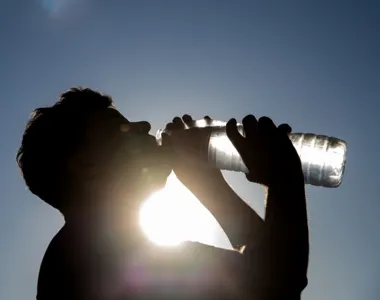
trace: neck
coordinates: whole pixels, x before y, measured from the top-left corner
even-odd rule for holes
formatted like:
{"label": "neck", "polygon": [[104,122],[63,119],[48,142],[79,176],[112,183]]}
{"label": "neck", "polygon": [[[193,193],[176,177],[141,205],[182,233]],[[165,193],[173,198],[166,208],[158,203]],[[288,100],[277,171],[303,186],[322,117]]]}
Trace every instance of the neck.
{"label": "neck", "polygon": [[83,198],[72,197],[70,202],[75,204],[66,208],[63,212],[66,224],[76,224],[82,226],[86,224],[92,227],[112,227],[113,229],[127,227],[135,228],[139,226],[139,217],[140,203],[143,201],[138,201],[135,199],[127,197],[121,201],[121,200],[109,197],[105,197],[100,200],[96,196]]}
{"label": "neck", "polygon": [[[90,193],[78,195],[72,195],[70,201],[66,202],[75,204],[62,211],[64,215],[66,224],[75,230],[80,229],[88,232],[92,232],[97,235],[101,232],[107,231],[113,236],[127,243],[132,242],[145,241],[146,238],[141,229],[139,217],[141,204],[149,197],[151,189],[136,188],[116,193],[114,188],[112,192],[94,193]],[[121,197],[114,195],[122,195]]]}

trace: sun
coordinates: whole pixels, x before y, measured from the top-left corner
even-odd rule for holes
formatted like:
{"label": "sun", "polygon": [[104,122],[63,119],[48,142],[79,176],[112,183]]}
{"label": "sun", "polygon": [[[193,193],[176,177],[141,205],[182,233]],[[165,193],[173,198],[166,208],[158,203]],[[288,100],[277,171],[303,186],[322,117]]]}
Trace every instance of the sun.
{"label": "sun", "polygon": [[140,224],[143,231],[151,241],[162,246],[174,246],[186,241],[196,241],[212,245],[215,241],[215,234],[218,229],[219,225],[211,214],[196,198],[188,189],[181,184],[174,174],[169,176],[165,188],[155,193],[145,201],[140,210]]}

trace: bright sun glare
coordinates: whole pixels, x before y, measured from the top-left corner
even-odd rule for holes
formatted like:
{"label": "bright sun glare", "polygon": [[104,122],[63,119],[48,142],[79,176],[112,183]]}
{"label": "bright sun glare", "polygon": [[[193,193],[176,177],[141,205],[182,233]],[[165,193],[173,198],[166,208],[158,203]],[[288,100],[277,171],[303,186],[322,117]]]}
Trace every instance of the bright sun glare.
{"label": "bright sun glare", "polygon": [[149,197],[143,205],[140,212],[140,224],[144,232],[150,240],[159,245],[166,246],[174,246],[179,244],[184,241],[196,241],[208,244],[213,244],[215,239],[215,233],[218,228],[218,224],[206,208],[201,205],[193,194],[179,182],[172,173],[169,178],[165,188]]}

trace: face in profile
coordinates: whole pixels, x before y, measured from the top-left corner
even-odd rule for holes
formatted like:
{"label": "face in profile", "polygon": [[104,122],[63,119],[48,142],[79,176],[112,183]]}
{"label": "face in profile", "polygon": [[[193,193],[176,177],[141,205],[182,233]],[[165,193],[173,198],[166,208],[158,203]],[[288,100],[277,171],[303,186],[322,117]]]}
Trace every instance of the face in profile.
{"label": "face in profile", "polygon": [[170,162],[170,156],[163,148],[158,146],[155,137],[149,134],[151,127],[149,123],[144,121],[138,122],[129,122],[117,109],[109,107],[105,110],[93,112],[85,123],[85,132],[82,144],[76,156],[76,161],[80,161],[80,171],[76,167],[77,175],[83,180],[97,182],[93,192],[99,189],[116,189],[131,193],[135,192],[139,193],[161,188],[165,185],[167,178],[171,171]]}

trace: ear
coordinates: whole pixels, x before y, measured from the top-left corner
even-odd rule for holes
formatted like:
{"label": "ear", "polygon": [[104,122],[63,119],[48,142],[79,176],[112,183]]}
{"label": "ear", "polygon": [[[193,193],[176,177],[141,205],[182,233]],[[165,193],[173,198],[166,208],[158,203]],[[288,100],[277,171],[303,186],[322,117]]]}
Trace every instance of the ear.
{"label": "ear", "polygon": [[87,157],[79,154],[76,154],[69,158],[67,165],[67,169],[68,173],[72,178],[78,182],[85,180],[85,181],[89,180],[94,179],[96,175],[99,172],[96,172],[97,167],[95,163],[88,159],[88,155]]}

